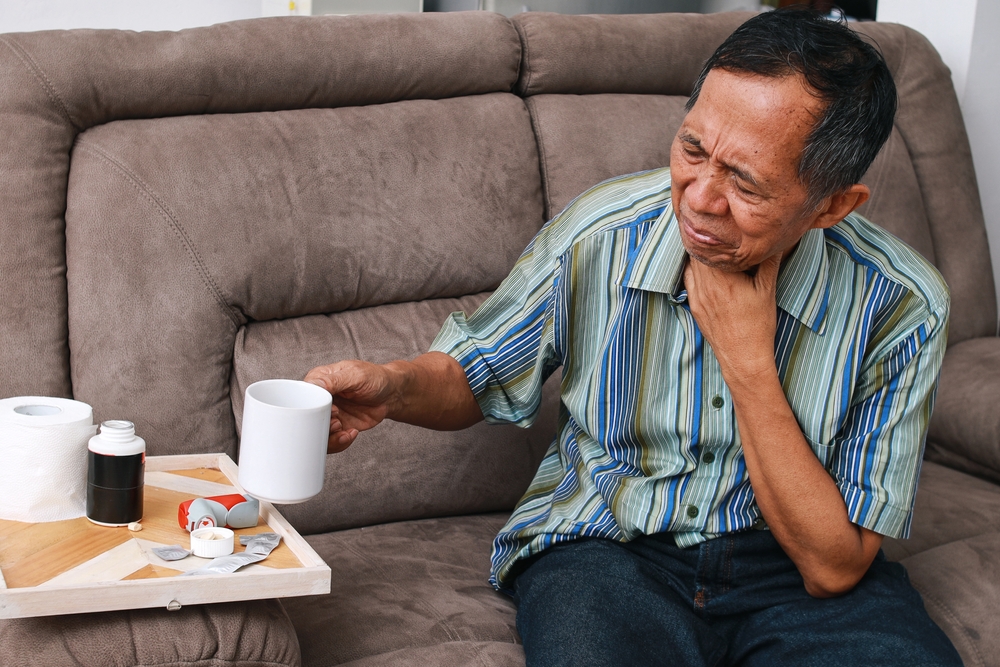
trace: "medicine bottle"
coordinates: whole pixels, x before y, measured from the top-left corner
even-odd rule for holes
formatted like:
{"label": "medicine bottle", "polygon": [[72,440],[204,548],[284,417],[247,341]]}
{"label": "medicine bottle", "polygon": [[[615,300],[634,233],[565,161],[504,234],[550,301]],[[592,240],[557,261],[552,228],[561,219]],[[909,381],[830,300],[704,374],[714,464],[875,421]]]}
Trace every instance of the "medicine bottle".
{"label": "medicine bottle", "polygon": [[100,525],[121,526],[141,519],[143,512],[145,441],[135,435],[134,423],[122,420],[110,420],[102,423],[99,433],[91,438],[88,445],[88,478],[86,516],[91,521]]}

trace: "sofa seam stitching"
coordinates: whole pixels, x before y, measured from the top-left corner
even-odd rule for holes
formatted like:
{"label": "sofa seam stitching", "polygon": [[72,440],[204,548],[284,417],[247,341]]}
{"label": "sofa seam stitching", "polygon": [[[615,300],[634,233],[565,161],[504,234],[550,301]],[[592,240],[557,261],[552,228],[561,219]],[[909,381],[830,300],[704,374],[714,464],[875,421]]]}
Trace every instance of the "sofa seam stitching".
{"label": "sofa seam stitching", "polygon": [[0,40],[16,55],[30,72],[34,75],[45,91],[51,102],[55,103],[63,116],[78,133],[82,130],[82,124],[75,120],[54,85],[44,71],[22,46],[10,41],[6,36],[0,36]]}
{"label": "sofa seam stitching", "polygon": [[514,25],[520,41],[521,45],[523,69],[526,75],[523,87],[521,92],[523,96],[528,97],[532,94],[529,91],[531,79],[533,75],[533,71],[530,64],[530,57],[527,36],[523,25],[515,22]]}
{"label": "sofa seam stitching", "polygon": [[514,80],[510,89],[510,92],[517,94],[517,85],[520,78],[522,67],[524,51],[524,46],[521,40],[521,36],[516,25],[508,17],[506,20],[508,25],[515,31],[515,35],[517,38],[517,65]]}
{"label": "sofa seam stitching", "polygon": [[477,644],[474,648],[476,654],[475,656],[477,660],[482,667],[496,667],[496,663],[491,659],[484,653],[482,645]]}
{"label": "sofa seam stitching", "polygon": [[238,328],[241,324],[240,319],[222,295],[221,291],[202,260],[192,241],[183,228],[176,216],[165,203],[160,200],[143,180],[118,161],[93,144],[80,142],[77,146],[79,150],[92,153],[106,162],[121,174],[146,200],[157,208],[184,245],[197,271],[219,306],[234,325]]}
{"label": "sofa seam stitching", "polygon": [[976,645],[974,640],[952,610],[933,594],[921,592],[925,600],[928,600],[940,609],[953,623],[954,627],[958,628],[968,641],[970,647],[979,663],[980,666],[984,666],[985,662]]}
{"label": "sofa seam stitching", "polygon": [[547,154],[545,150],[541,121],[534,98],[524,100],[528,112],[539,155],[539,164],[544,208],[543,216],[546,221],[553,217],[552,207],[548,177],[549,170],[547,160]]}

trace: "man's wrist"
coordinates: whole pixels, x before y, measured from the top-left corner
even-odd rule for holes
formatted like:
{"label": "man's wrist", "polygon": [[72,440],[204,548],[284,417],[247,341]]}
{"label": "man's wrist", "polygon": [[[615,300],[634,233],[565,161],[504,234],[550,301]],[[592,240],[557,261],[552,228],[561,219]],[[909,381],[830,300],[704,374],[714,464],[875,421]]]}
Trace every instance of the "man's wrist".
{"label": "man's wrist", "polygon": [[723,378],[732,393],[743,391],[757,391],[768,383],[776,381],[780,384],[776,365],[772,356],[752,361],[744,359],[738,364],[720,364]]}
{"label": "man's wrist", "polygon": [[397,420],[406,413],[409,403],[407,399],[409,392],[415,383],[413,376],[416,367],[411,362],[403,361],[393,361],[382,365],[385,380],[386,396],[385,404],[387,409],[387,418]]}

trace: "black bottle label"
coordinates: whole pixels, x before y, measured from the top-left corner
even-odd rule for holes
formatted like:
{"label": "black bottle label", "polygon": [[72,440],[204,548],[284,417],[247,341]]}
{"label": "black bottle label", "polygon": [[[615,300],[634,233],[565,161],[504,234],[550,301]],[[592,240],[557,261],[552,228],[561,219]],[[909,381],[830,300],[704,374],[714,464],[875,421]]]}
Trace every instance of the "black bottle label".
{"label": "black bottle label", "polygon": [[143,511],[143,481],[145,457],[143,453],[124,456],[101,455],[88,450],[88,470],[87,517],[95,522],[111,524],[127,524],[141,519]]}

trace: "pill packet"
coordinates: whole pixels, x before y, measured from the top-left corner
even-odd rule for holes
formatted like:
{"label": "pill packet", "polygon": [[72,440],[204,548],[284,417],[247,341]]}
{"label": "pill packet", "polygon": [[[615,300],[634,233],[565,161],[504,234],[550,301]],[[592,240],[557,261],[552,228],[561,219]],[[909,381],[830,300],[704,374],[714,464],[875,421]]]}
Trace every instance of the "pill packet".
{"label": "pill packet", "polygon": [[179,576],[193,576],[211,574],[225,574],[232,573],[247,565],[264,560],[280,542],[280,536],[275,533],[261,533],[256,535],[240,536],[240,543],[246,546],[246,551],[239,553],[215,558],[206,565],[198,569],[186,572]]}
{"label": "pill packet", "polygon": [[258,533],[255,535],[240,535],[240,543],[247,548],[247,551],[252,551],[255,553],[262,553],[266,556],[271,553],[281,540],[281,536],[276,533]]}
{"label": "pill packet", "polygon": [[169,546],[157,547],[152,549],[153,553],[163,560],[168,561],[173,561],[180,560],[191,555],[192,552],[179,545],[171,545]]}

